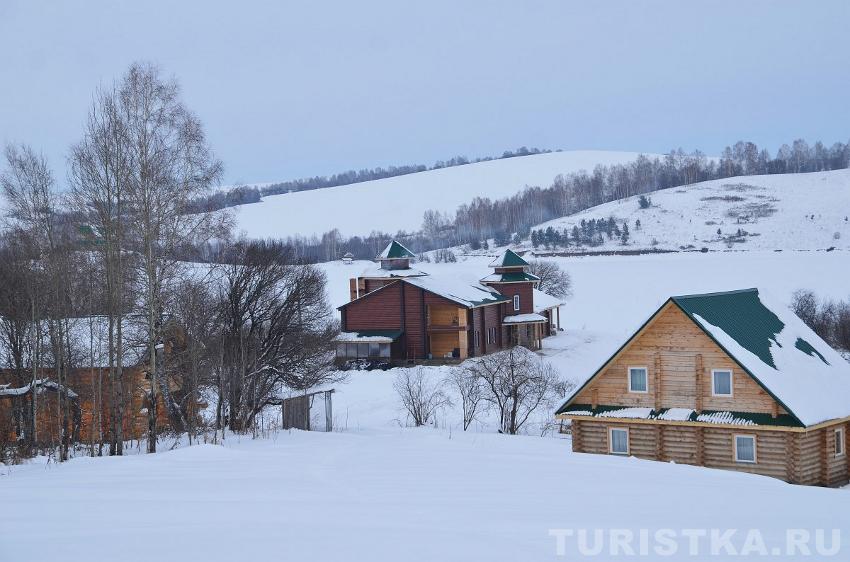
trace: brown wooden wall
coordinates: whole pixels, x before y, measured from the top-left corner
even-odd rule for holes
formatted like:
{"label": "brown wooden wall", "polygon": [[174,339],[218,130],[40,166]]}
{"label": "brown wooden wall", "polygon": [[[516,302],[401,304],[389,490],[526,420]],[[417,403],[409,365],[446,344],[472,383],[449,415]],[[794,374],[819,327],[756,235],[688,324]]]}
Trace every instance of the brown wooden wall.
{"label": "brown wooden wall", "polygon": [[343,331],[354,331],[372,329],[395,330],[402,329],[401,303],[401,282],[396,284],[349,304],[345,309]]}
{"label": "brown wooden wall", "polygon": [[[671,304],[661,312],[650,326],[641,334],[572,401],[576,404],[596,404],[662,408],[687,408],[699,410],[723,410],[783,414],[787,412],[779,405],[716,344],[677,307]],[[731,369],[733,373],[733,397],[712,397],[711,369]],[[628,367],[646,367],[648,371],[648,393],[628,393]]]}
{"label": "brown wooden wall", "polygon": [[[489,285],[511,300],[505,304],[505,315],[534,313],[533,298],[533,282],[522,282],[520,283],[494,283]],[[513,297],[516,293],[520,295],[520,311],[514,311],[513,306]]]}
{"label": "brown wooden wall", "polygon": [[[849,424],[845,423],[805,432],[752,430],[712,427],[582,420],[572,420],[572,447],[575,452],[602,454],[609,454],[608,431],[609,427],[628,427],[629,433],[630,455],[646,459],[695,465],[764,475],[799,484],[839,487],[850,483],[850,469],[847,451]],[[756,439],[756,464],[739,463],[734,460],[734,436],[739,434],[754,435]],[[835,456],[833,433],[836,427],[845,427],[845,454]]]}
{"label": "brown wooden wall", "polygon": [[[395,281],[392,285],[349,304],[342,311],[342,331],[352,331],[376,329],[391,330],[400,330],[404,332],[400,342],[392,347],[393,360],[409,359],[416,360],[425,359],[430,351],[428,337],[427,314],[429,306],[434,310],[458,310],[459,304],[401,281]],[[465,332],[460,332],[453,334],[456,342],[449,350],[459,347],[465,351],[468,346]],[[466,322],[467,316],[458,312],[458,316]],[[442,339],[440,345],[447,345]]]}

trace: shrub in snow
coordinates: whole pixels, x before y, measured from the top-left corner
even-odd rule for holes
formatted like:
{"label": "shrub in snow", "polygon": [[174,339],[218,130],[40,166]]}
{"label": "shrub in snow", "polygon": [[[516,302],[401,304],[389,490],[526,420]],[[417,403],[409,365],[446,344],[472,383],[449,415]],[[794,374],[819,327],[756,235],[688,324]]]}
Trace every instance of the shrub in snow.
{"label": "shrub in snow", "polygon": [[500,432],[511,434],[517,434],[533,413],[542,407],[548,407],[565,396],[569,389],[568,384],[560,380],[555,369],[533,352],[523,347],[518,346],[513,348],[464,362],[463,368],[467,370],[469,376],[479,379],[484,389],[483,399],[499,412]]}
{"label": "shrub in snow", "polygon": [[651,207],[651,198],[648,197],[644,195],[641,195],[638,200],[640,209],[646,209],[650,207]]}
{"label": "shrub in snow", "polygon": [[466,431],[477,414],[479,406],[483,396],[484,389],[481,381],[475,373],[467,369],[460,367],[455,367],[450,370],[445,382],[453,388],[461,398],[461,402],[463,418],[463,430]]}
{"label": "shrub in snow", "polygon": [[438,383],[432,383],[427,380],[425,368],[420,367],[416,369],[404,369],[396,376],[393,386],[399,397],[403,407],[416,427],[425,425],[432,421],[438,410],[451,404],[449,397],[443,392]]}

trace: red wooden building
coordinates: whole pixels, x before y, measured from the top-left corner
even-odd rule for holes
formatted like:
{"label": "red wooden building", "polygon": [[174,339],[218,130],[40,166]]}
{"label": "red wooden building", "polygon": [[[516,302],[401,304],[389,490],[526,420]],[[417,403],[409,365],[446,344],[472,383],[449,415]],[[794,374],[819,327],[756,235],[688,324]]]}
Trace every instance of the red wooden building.
{"label": "red wooden building", "polygon": [[351,301],[341,307],[341,333],[337,339],[337,358],[341,361],[356,359],[380,359],[393,362],[448,361],[478,356],[517,344],[539,350],[543,338],[553,334],[560,326],[559,308],[562,302],[536,289],[540,279],[528,272],[529,264],[513,251],[507,250],[490,264],[494,272],[473,284],[447,277],[436,277],[410,267],[415,254],[394,240],[376,259],[377,265],[350,280]]}

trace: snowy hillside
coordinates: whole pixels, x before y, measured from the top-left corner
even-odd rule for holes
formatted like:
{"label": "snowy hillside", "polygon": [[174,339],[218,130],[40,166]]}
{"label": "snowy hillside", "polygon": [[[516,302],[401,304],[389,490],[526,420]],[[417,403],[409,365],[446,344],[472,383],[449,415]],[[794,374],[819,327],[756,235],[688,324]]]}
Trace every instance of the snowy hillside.
{"label": "snowy hillside", "polygon": [[[566,228],[569,232],[583,220],[615,218],[620,229],[624,221],[628,223],[630,234],[628,245],[624,247],[619,239],[603,234],[599,246],[570,247],[568,251],[585,250],[628,250],[653,248],[671,250],[707,248],[711,250],[749,250],[850,248],[850,169],[828,172],[740,177],[711,181],[649,193],[652,206],[641,210],[637,196],[601,205],[576,214],[544,223],[533,228],[544,229],[550,226],[561,231]],[[641,228],[634,228],[639,219]]]}
{"label": "snowy hillside", "polygon": [[253,238],[319,235],[335,228],[345,235],[365,235],[375,230],[394,233],[400,230],[415,231],[420,228],[424,211],[434,209],[453,214],[459,205],[470,202],[474,197],[501,198],[515,194],[527,186],[549,186],[558,174],[574,172],[582,169],[591,170],[598,164],[608,165],[634,160],[638,154],[629,152],[587,151],[567,151],[488,161],[349,185],[265,197],[262,202],[236,207],[237,230]]}

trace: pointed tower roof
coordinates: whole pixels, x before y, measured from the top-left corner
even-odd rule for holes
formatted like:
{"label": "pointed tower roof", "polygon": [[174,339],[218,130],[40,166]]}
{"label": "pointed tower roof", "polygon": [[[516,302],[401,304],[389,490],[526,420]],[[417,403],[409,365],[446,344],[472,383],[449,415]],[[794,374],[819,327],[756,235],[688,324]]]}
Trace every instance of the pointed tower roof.
{"label": "pointed tower roof", "polygon": [[412,259],[416,257],[410,250],[395,240],[392,240],[382,252],[377,256],[376,260],[401,259]]}
{"label": "pointed tower roof", "polygon": [[525,267],[530,265],[525,260],[513,251],[507,248],[501,255],[489,264],[489,267]]}

